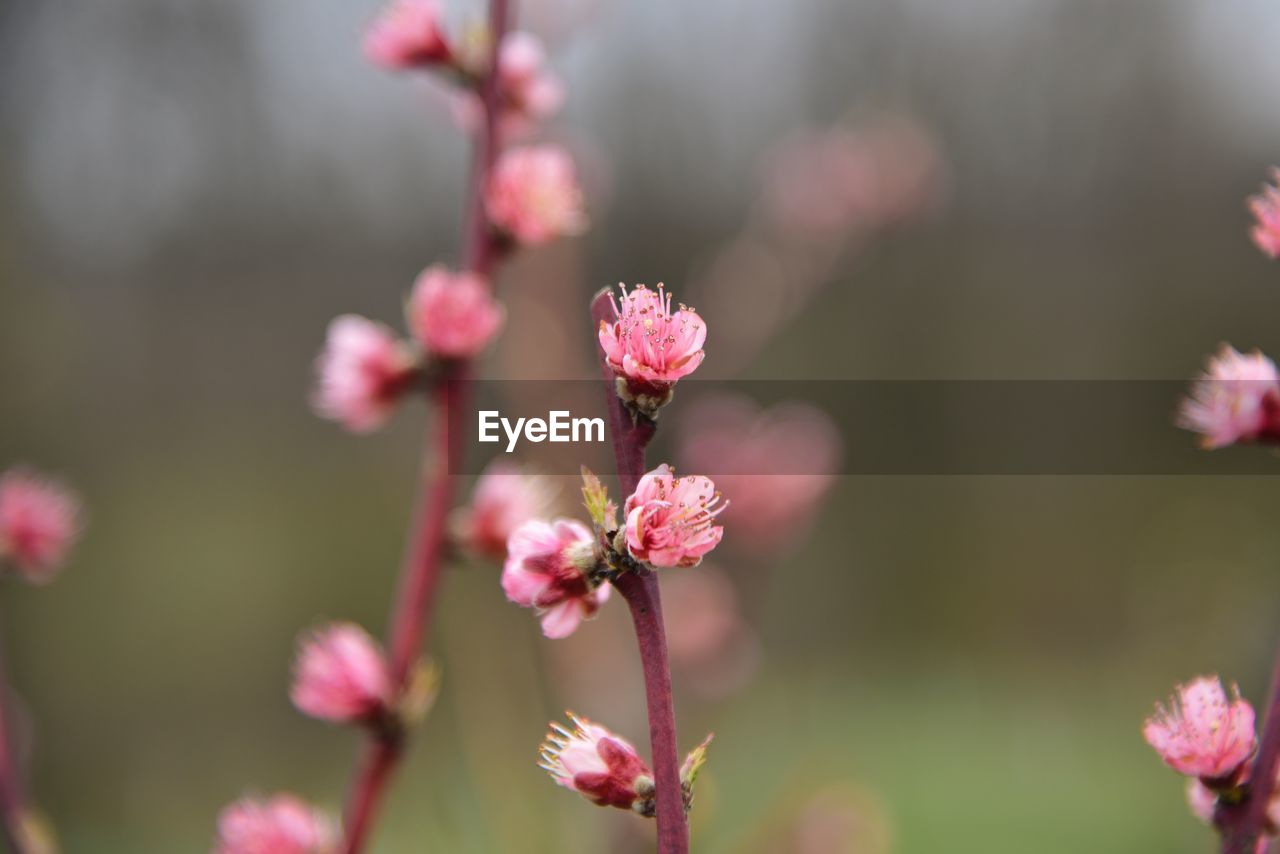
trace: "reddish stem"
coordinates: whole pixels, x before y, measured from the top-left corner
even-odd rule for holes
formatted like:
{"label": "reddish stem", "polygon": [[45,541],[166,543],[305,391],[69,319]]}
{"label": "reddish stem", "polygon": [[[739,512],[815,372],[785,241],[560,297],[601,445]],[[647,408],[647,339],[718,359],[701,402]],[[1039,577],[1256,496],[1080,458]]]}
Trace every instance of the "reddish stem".
{"label": "reddish stem", "polygon": [[[679,775],[679,759],[670,671],[657,575],[651,571],[624,572],[613,582],[630,607],[638,642],[644,677],[656,793],[656,813],[659,854],[687,854],[689,845],[687,820]],[[655,431],[655,423],[645,418],[633,418],[617,394],[614,373],[602,356],[601,361],[607,401],[608,418],[620,484],[624,494],[633,493],[646,469],[645,456],[646,448]],[[594,326],[614,320],[614,313],[607,288],[597,294],[590,305]]]}
{"label": "reddish stem", "polygon": [[[427,448],[427,458],[435,469],[424,476],[392,614],[387,645],[390,670],[394,685],[402,692],[413,674],[433,612],[447,540],[447,523],[454,499],[454,473],[461,469],[463,446],[462,414],[469,388],[469,365],[459,362],[449,376],[434,381],[429,401],[438,412],[435,449]],[[509,0],[490,0],[489,17],[492,51],[490,66],[479,87],[485,121],[474,142],[463,237],[464,268],[488,276],[501,251],[485,214],[483,196],[498,149],[499,80],[496,73],[497,49],[509,27]],[[392,774],[404,754],[404,733],[371,727],[350,791],[345,816],[345,854],[360,854],[366,844],[377,811]]]}
{"label": "reddish stem", "polygon": [[1280,651],[1278,651],[1273,673],[1270,703],[1266,714],[1259,751],[1251,773],[1249,790],[1243,802],[1238,805],[1219,810],[1217,821],[1222,832],[1222,854],[1253,854],[1258,839],[1265,827],[1267,807],[1275,790],[1277,772],[1280,768]]}

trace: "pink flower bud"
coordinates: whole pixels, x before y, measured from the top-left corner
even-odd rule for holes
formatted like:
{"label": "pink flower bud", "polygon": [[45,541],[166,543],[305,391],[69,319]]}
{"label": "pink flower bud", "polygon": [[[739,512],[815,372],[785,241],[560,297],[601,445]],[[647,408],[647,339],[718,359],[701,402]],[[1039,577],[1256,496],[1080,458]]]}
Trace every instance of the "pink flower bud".
{"label": "pink flower bud", "polygon": [[292,795],[278,794],[269,799],[245,798],[224,807],[218,818],[214,854],[330,854],[337,851],[338,833],[335,823],[324,814]]}
{"label": "pink flower bud", "polygon": [[454,273],[439,265],[433,265],[422,272],[416,280],[407,310],[409,326],[424,349],[440,357],[460,359],[473,357],[485,348],[505,321],[503,308],[491,295],[486,281],[478,275],[467,272]]}
{"label": "pink flower bud", "polygon": [[[1256,246],[1265,254],[1273,259],[1280,257],[1280,187],[1272,185],[1264,185],[1262,192],[1249,198],[1248,205],[1256,221],[1251,231],[1251,237]],[[1280,169],[1272,169],[1272,180],[1280,184]]]}
{"label": "pink flower bud", "polygon": [[363,46],[366,57],[375,64],[393,70],[420,68],[444,63],[451,59],[452,51],[442,31],[440,10],[434,0],[395,0],[377,17],[366,33]]}
{"label": "pink flower bud", "polygon": [[0,564],[7,562],[30,583],[44,583],[50,581],[66,560],[67,555],[79,532],[80,503],[74,494],[59,484],[23,469],[14,469],[0,477]]}
{"label": "pink flower bud", "polygon": [[1254,711],[1234,687],[1230,699],[1217,677],[1201,677],[1178,688],[1168,707],[1158,706],[1155,714],[1146,721],[1143,732],[1145,738],[1167,765],[1180,773],[1209,781],[1226,779],[1235,773],[1252,754],[1255,748]]}
{"label": "pink flower bud", "polygon": [[[499,136],[504,139],[526,136],[536,128],[538,123],[545,120],[559,110],[564,101],[564,86],[547,66],[545,49],[538,37],[526,32],[512,32],[505,37],[499,52],[498,69],[498,113],[497,120]],[[473,134],[483,123],[483,106],[476,92],[468,91],[455,100],[455,116],[463,130]],[[478,76],[484,72],[487,55],[482,51],[470,51],[472,55],[464,57],[462,63]]]}
{"label": "pink flower bud", "polygon": [[525,522],[513,532],[509,540],[501,582],[507,598],[518,605],[535,608],[540,616],[544,635],[550,638],[563,638],[574,632],[582,620],[592,617],[609,597],[610,585],[595,583],[585,571],[595,562],[595,539],[590,529],[577,521],[561,519],[551,523],[535,520]]}
{"label": "pink flower bud", "polygon": [[295,661],[291,700],[300,711],[315,718],[341,723],[372,720],[385,711],[392,701],[392,686],[386,663],[380,647],[363,629],[353,623],[336,623],[302,636]]}
{"label": "pink flower bud", "polygon": [[471,551],[498,560],[506,559],[509,536],[522,524],[542,514],[551,507],[552,487],[544,478],[521,472],[517,467],[499,460],[490,464],[476,482],[470,506],[459,511],[454,524],[456,535],[462,544]]}
{"label": "pink flower bud", "polygon": [[655,568],[686,567],[696,566],[722,539],[723,528],[714,524],[715,517],[726,507],[711,480],[700,476],[677,477],[669,465],[663,464],[641,478],[636,490],[626,501],[625,507],[627,548],[633,557]]}
{"label": "pink flower bud", "polygon": [[319,416],[336,421],[353,432],[366,433],[377,429],[390,417],[414,379],[416,372],[413,356],[386,326],[355,315],[343,315],[333,320],[329,326],[326,344],[316,362],[318,381],[313,397],[313,407]]}
{"label": "pink flower bud", "polygon": [[647,803],[651,804],[654,788],[652,772],[630,743],[601,726],[567,712],[573,728],[567,729],[558,723],[550,724],[552,730],[541,747],[541,766],[559,786],[574,790],[597,805],[644,811]]}
{"label": "pink flower bud", "polygon": [[639,283],[629,292],[620,284],[621,298],[612,300],[616,321],[601,323],[598,338],[609,365],[620,380],[619,391],[627,401],[651,416],[669,400],[671,388],[677,380],[690,374],[700,365],[705,355],[702,348],[706,338],[706,325],[693,309],[680,304],[679,310],[673,313],[671,307],[672,298],[659,283],[656,292]]}
{"label": "pink flower bud", "polygon": [[1187,399],[1183,401],[1178,414],[1178,426],[1202,434],[1202,446],[1212,449],[1237,443],[1259,440],[1274,442],[1280,439],[1280,376],[1274,363],[1258,351],[1245,355],[1224,344],[1218,354],[1208,359],[1205,372],[1193,385]]}
{"label": "pink flower bud", "polygon": [[1193,815],[1206,824],[1212,823],[1213,816],[1217,801],[1217,794],[1198,779],[1192,778],[1187,781],[1186,796],[1189,808]]}
{"label": "pink flower bud", "polygon": [[580,233],[586,226],[582,194],[578,184],[572,159],[563,148],[551,144],[510,149],[498,159],[486,191],[485,203],[490,218],[495,226],[523,245],[539,245],[561,236]]}

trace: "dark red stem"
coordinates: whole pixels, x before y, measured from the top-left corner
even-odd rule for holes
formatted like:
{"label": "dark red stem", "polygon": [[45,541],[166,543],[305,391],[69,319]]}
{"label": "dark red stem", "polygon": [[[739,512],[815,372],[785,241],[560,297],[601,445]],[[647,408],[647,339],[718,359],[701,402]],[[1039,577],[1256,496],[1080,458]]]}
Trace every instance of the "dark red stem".
{"label": "dark red stem", "polygon": [[[413,675],[432,616],[447,544],[447,521],[454,502],[455,474],[462,468],[462,416],[469,388],[469,365],[462,363],[432,385],[429,402],[438,413],[434,448],[428,446],[426,460],[432,469],[424,474],[389,628],[387,645],[392,682],[402,691]],[[485,121],[474,142],[463,237],[463,267],[487,277],[501,252],[484,211],[484,193],[500,143],[498,136],[499,93],[496,66],[497,49],[509,27],[509,0],[489,0],[489,26],[493,50],[489,68],[479,87]],[[386,787],[404,752],[404,732],[371,727],[352,783],[345,816],[344,854],[359,854],[364,850]]]}
{"label": "dark red stem", "polygon": [[1217,821],[1222,832],[1222,854],[1253,854],[1255,846],[1267,823],[1267,807],[1275,790],[1277,772],[1280,768],[1280,651],[1278,651],[1272,678],[1271,696],[1263,728],[1259,751],[1251,774],[1248,792],[1242,804],[1219,810]]}
{"label": "dark red stem", "polygon": [[[613,582],[630,607],[638,642],[644,677],[656,795],[656,813],[659,854],[687,854],[689,846],[687,821],[679,775],[679,759],[670,671],[657,575],[645,569],[639,572],[624,572]],[[654,422],[644,418],[634,419],[617,394],[614,375],[601,354],[601,362],[606,394],[609,427],[622,491],[627,495],[633,492],[646,469],[644,452],[655,431]],[[591,314],[594,326],[613,321],[614,315],[608,291],[603,289],[592,301]]]}

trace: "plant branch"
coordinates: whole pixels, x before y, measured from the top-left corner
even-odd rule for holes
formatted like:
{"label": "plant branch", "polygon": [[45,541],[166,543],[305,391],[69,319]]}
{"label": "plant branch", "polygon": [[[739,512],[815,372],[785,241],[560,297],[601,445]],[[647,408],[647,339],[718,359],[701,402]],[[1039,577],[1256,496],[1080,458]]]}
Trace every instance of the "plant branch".
{"label": "plant branch", "polygon": [[[643,669],[656,793],[656,813],[659,854],[688,854],[688,829],[679,774],[679,759],[670,671],[657,575],[648,569],[636,572],[623,572],[612,582],[628,603],[635,627]],[[633,417],[617,394],[614,373],[600,354],[610,431],[622,492],[631,495],[646,470],[645,451],[655,432],[655,422],[643,417]],[[608,290],[601,290],[591,302],[591,316],[595,327],[614,318]]]}
{"label": "plant branch", "polygon": [[1273,672],[1271,695],[1262,732],[1260,747],[1250,778],[1249,788],[1245,798],[1240,804],[1221,809],[1216,818],[1222,833],[1222,854],[1253,854],[1255,846],[1266,825],[1268,805],[1275,790],[1277,773],[1280,768],[1280,652],[1278,650]]}
{"label": "plant branch", "polygon": [[[412,677],[433,613],[447,541],[447,523],[455,495],[455,475],[461,468],[463,426],[461,420],[470,384],[470,367],[463,361],[432,385],[430,402],[437,411],[436,448],[427,448],[427,465],[434,466],[423,478],[390,623],[387,645],[390,674],[399,695]],[[479,86],[484,121],[474,141],[463,236],[463,267],[487,278],[499,255],[499,247],[484,211],[484,193],[498,150],[499,79],[497,73],[497,49],[508,29],[510,0],[489,0],[490,65]],[[345,816],[345,854],[359,854],[364,848],[382,797],[405,748],[405,735],[370,730],[352,783]]]}

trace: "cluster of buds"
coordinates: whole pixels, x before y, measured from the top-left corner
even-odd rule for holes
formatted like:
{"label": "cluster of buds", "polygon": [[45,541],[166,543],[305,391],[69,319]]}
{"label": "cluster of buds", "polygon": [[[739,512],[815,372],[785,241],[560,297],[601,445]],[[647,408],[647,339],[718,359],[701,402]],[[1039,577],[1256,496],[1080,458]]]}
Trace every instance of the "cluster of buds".
{"label": "cluster of buds", "polygon": [[[567,727],[554,721],[550,725],[551,729],[541,747],[539,764],[558,785],[575,791],[597,806],[625,809],[646,817],[654,817],[656,804],[654,776],[648,765],[629,742],[606,728],[585,718],[566,712],[571,725]],[[694,787],[698,773],[706,762],[707,749],[712,739],[710,734],[702,743],[687,755],[680,770],[680,782],[686,811],[692,806]]]}
{"label": "cluster of buds", "polygon": [[534,519],[519,526],[510,536],[501,581],[508,600],[538,612],[546,637],[565,638],[599,610],[609,597],[609,581],[622,572],[694,566],[722,540],[723,528],[713,522],[726,505],[708,477],[678,477],[665,463],[644,476],[625,504],[625,526],[618,523],[617,507],[598,478],[584,469],[583,499],[594,527],[590,528],[576,520],[558,519],[550,523]]}
{"label": "cluster of buds", "polygon": [[615,374],[618,394],[633,412],[651,419],[656,418],[659,410],[671,400],[675,383],[697,369],[705,355],[706,325],[694,309],[682,304],[673,312],[672,298],[660,283],[655,291],[639,283],[629,292],[620,284],[621,297],[610,298],[615,316],[613,322],[601,321],[598,338],[609,366]]}
{"label": "cluster of buds", "polygon": [[[1247,794],[1257,745],[1254,708],[1241,695],[1234,685],[1229,693],[1218,677],[1200,677],[1178,687],[1168,702],[1159,706],[1143,727],[1144,738],[1170,768],[1188,777],[1188,801],[1193,813],[1206,822],[1213,822],[1217,806],[1239,804]],[[1280,801],[1274,795],[1267,808],[1267,824],[1264,830],[1268,837],[1280,834]]]}

